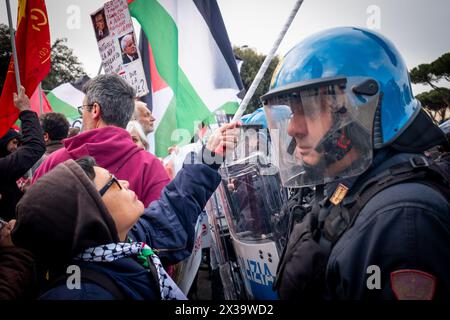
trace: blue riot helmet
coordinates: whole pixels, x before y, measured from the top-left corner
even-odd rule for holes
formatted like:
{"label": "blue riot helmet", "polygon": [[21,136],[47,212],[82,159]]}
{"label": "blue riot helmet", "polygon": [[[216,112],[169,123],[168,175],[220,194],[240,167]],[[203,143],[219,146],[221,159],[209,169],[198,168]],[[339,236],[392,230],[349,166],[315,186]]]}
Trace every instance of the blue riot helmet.
{"label": "blue riot helmet", "polygon": [[267,128],[267,123],[266,118],[263,107],[259,107],[261,108],[256,109],[253,113],[245,115],[241,118],[242,123],[245,124],[250,124],[261,125],[263,129],[264,128]]}
{"label": "blue riot helmet", "polygon": [[[260,107],[253,112],[245,115],[241,119],[242,125],[239,130],[240,132],[237,145],[235,149],[235,153],[234,158],[246,158],[251,154],[259,151],[260,155],[254,159],[261,159],[261,156],[265,157],[269,157],[269,141],[266,118],[263,107]],[[268,162],[266,158],[265,162]]]}
{"label": "blue riot helmet", "polygon": [[[270,133],[268,130],[269,126],[268,125],[264,107],[259,107],[261,108],[256,109],[253,113],[244,115],[241,119],[243,126],[241,132],[248,131],[247,137],[252,137],[251,132],[252,126],[258,132],[259,138],[259,145],[262,146],[266,144],[265,148],[259,149],[265,152],[268,157],[274,152],[267,149],[272,147]],[[290,108],[286,106],[271,110],[272,121],[279,121],[282,119],[289,119],[291,112]],[[243,141],[242,137],[238,140],[241,142]],[[238,155],[242,157],[242,153]],[[275,139],[275,143],[276,141],[279,139]],[[241,145],[239,143],[238,147]]]}
{"label": "blue riot helmet", "polygon": [[[270,91],[261,98],[264,105],[271,134],[274,130],[279,132],[279,138],[276,144],[281,178],[286,187],[299,187],[322,184],[361,174],[370,166],[374,149],[385,147],[395,141],[413,120],[420,110],[420,104],[413,96],[407,68],[401,56],[392,43],[377,33],[366,29],[347,27],[341,27],[324,31],[309,37],[292,48],[281,61],[273,76]],[[292,111],[290,117],[278,117],[279,110],[287,107]]]}

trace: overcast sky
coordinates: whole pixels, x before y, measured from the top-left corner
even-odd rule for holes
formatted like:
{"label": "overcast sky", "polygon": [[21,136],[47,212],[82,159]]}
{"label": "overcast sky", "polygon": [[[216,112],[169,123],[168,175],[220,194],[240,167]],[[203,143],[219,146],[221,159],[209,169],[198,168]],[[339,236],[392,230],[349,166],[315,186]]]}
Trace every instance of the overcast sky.
{"label": "overcast sky", "polygon": [[[305,0],[277,53],[283,55],[300,40],[313,33],[330,27],[345,26],[375,27],[380,32],[393,41],[401,53],[410,69],[421,63],[429,63],[444,53],[450,52],[450,0],[444,0],[334,0]],[[268,53],[290,12],[296,0],[217,0],[232,44],[239,46],[247,45],[262,53]],[[52,42],[57,38],[66,37],[70,46],[83,64],[84,68],[90,76],[95,76],[101,63],[89,14],[99,8],[107,0],[46,0],[50,24]],[[0,22],[7,23],[6,7],[5,2],[0,1]],[[11,0],[14,25],[17,17],[17,0]],[[415,95],[428,87],[414,86]]]}

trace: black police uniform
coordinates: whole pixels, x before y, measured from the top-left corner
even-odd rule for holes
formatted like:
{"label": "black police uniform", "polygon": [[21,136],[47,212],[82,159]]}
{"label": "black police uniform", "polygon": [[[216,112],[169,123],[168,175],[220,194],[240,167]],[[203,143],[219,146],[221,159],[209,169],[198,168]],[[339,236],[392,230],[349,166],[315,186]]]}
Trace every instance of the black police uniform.
{"label": "black police uniform", "polygon": [[[358,215],[353,226],[337,241],[332,250],[327,264],[325,276],[326,292],[325,298],[338,299],[388,299],[405,298],[409,295],[412,299],[420,299],[422,294],[430,294],[435,299],[450,299],[450,204],[443,194],[432,187],[418,182],[407,182],[390,186],[374,196],[365,206]],[[387,169],[392,165],[411,158],[413,154],[396,154],[386,159],[374,159],[382,162],[367,174],[367,179]],[[410,275],[401,283],[396,283],[396,272]],[[378,275],[380,279],[379,287],[376,283]],[[428,274],[435,278],[429,278]]]}

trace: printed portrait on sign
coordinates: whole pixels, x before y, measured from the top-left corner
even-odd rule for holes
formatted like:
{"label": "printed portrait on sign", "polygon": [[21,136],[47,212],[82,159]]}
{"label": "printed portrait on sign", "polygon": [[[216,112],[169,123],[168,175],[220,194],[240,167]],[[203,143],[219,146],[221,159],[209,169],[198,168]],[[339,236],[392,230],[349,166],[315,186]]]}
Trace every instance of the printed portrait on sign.
{"label": "printed portrait on sign", "polygon": [[138,59],[139,58],[137,50],[136,43],[134,35],[134,32],[131,32],[119,38],[119,44],[121,49],[122,55],[123,64],[127,64]]}
{"label": "printed portrait on sign", "polygon": [[92,17],[91,18],[94,26],[97,42],[103,39],[109,35],[109,29],[106,20],[104,12],[104,10],[103,9],[90,16]]}

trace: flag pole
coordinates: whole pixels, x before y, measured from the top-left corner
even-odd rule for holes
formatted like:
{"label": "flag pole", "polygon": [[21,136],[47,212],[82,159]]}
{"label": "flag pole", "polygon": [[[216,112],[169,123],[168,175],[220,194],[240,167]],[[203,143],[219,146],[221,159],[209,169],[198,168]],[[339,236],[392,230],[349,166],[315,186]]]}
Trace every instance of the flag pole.
{"label": "flag pole", "polygon": [[282,29],[271,50],[266,57],[250,87],[241,103],[232,120],[233,121],[239,120],[242,116],[246,109],[248,104],[253,96],[267,69],[277,50],[286,33],[290,26],[304,0],[297,0],[291,13]]}
{"label": "flag pole", "polygon": [[38,114],[42,115],[43,113],[43,105],[42,92],[42,88],[41,81],[38,86],[39,100],[40,107],[39,109],[40,113]]}
{"label": "flag pole", "polygon": [[13,53],[13,59],[15,74],[17,88],[17,92],[19,92],[19,89],[21,85],[20,79],[19,66],[18,67],[17,53],[15,41],[15,33],[13,29],[11,13],[10,5],[10,1],[6,0],[7,11],[9,27],[10,31],[12,49]]}
{"label": "flag pole", "polygon": [[97,73],[97,76],[100,75],[101,72],[103,67],[103,61],[100,65],[99,69]]}

